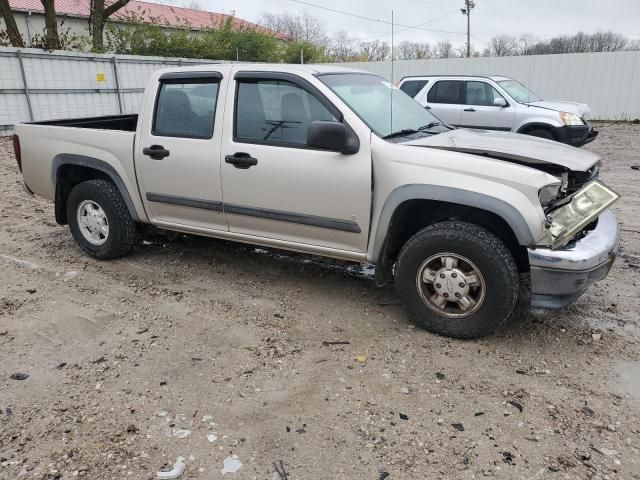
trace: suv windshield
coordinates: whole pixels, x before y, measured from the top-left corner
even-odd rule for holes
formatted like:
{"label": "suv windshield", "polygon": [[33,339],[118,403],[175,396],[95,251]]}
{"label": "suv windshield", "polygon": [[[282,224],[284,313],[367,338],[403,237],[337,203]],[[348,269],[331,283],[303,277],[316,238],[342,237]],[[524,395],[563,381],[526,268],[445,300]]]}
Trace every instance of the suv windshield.
{"label": "suv windshield", "polygon": [[381,77],[369,74],[349,73],[347,74],[331,74],[321,75],[317,77],[338,96],[380,137],[388,137],[418,134],[426,135],[448,131],[448,127],[442,125],[438,119],[401,90],[397,88]]}
{"label": "suv windshield", "polygon": [[521,103],[527,103],[534,102],[543,100],[539,96],[515,80],[510,79],[508,80],[502,80],[497,82],[516,102]]}

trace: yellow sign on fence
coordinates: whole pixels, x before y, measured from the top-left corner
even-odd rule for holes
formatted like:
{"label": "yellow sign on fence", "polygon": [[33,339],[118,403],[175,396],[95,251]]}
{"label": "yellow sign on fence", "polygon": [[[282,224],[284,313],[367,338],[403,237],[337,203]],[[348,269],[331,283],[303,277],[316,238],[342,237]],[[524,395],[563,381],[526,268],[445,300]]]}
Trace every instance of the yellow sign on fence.
{"label": "yellow sign on fence", "polygon": [[105,73],[96,73],[96,81],[99,82],[106,82],[106,77]]}

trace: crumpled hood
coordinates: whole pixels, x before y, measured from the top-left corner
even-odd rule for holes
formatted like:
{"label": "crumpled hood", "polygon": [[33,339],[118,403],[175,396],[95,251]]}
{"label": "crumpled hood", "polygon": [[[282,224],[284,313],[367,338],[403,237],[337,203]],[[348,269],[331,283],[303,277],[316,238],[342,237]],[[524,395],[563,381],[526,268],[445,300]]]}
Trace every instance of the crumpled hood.
{"label": "crumpled hood", "polygon": [[461,128],[447,132],[405,142],[401,144],[447,150],[478,155],[483,155],[533,166],[537,165],[558,165],[574,171],[588,171],[601,157],[591,152],[573,147],[554,141],[516,133],[465,129]]}
{"label": "crumpled hood", "polygon": [[566,112],[573,113],[581,117],[582,117],[591,111],[587,104],[579,103],[562,101],[546,100],[540,100],[542,101],[530,102],[525,105],[529,105],[542,108],[556,111],[561,112]]}

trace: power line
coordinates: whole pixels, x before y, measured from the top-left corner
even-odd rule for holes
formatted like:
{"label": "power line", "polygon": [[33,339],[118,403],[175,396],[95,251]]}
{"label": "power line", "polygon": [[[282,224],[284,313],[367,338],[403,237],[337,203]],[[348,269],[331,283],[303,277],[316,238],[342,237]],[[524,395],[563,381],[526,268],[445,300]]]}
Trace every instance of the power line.
{"label": "power line", "polygon": [[[433,23],[439,20],[452,15],[459,11],[456,9],[446,14],[423,23],[415,25],[414,26],[395,31],[396,34],[404,32],[418,28],[428,24]],[[358,40],[360,41],[372,39],[391,35],[391,33],[385,33],[379,35],[361,38],[356,38],[353,40]],[[438,32],[435,30],[431,30],[429,31]],[[442,32],[445,33],[450,33],[448,32]],[[460,34],[462,33],[454,32]]]}
{"label": "power line", "polygon": [[[388,25],[392,25],[391,22],[348,12],[330,8],[300,0],[290,0],[293,2],[316,8],[361,19],[371,21]],[[441,30],[428,29],[417,26],[395,23],[395,26],[406,27],[409,29],[414,29],[424,31],[439,33],[444,33],[460,35],[466,35],[462,32],[447,31]]]}

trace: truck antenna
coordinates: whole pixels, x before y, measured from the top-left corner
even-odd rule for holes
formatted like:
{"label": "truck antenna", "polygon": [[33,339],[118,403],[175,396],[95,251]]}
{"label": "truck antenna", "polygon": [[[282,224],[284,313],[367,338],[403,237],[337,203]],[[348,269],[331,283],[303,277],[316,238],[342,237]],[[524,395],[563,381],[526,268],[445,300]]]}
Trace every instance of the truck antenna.
{"label": "truck antenna", "polygon": [[390,92],[390,133],[393,132],[393,101],[394,79],[394,12],[392,9],[391,14],[391,30],[392,28],[391,35],[391,76],[390,81],[391,85]]}

